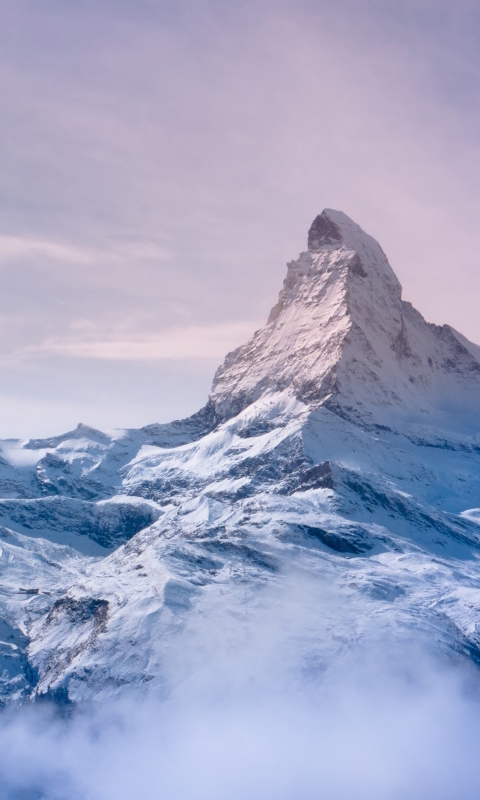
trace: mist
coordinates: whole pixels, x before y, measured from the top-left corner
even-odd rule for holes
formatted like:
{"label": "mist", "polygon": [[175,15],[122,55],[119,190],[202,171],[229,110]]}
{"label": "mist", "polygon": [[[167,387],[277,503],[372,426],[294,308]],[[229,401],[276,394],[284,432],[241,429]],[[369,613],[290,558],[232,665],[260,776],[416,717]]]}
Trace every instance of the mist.
{"label": "mist", "polygon": [[173,638],[165,642],[161,687],[134,694],[128,691],[85,707],[60,709],[41,703],[14,711],[4,710],[0,724],[0,792],[6,800],[127,800],[138,796],[145,800],[295,800],[431,800],[476,799],[480,774],[480,685],[476,668],[458,655],[437,652],[426,632],[388,628],[374,605],[343,596],[324,578],[313,581],[298,573],[278,585],[245,596],[245,604],[233,612],[208,599]]}

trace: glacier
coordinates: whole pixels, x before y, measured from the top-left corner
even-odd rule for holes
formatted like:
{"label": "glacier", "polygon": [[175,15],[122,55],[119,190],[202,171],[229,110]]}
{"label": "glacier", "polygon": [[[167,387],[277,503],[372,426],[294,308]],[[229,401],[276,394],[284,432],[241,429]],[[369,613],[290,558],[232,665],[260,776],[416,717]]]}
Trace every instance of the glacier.
{"label": "glacier", "polygon": [[270,609],[255,646],[260,654],[274,618],[294,648],[296,668],[306,681],[333,674],[372,643],[387,642],[393,651],[409,652],[413,639],[429,657],[476,671],[480,658],[480,348],[449,326],[430,325],[402,296],[402,289],[379,244],[344,214],[327,208],[314,220],[308,235],[308,249],[289,265],[283,288],[266,325],[246,344],[229,354],[217,372],[207,405],[189,419],[106,433],[81,424],[73,431],[44,440],[0,442],[0,700],[6,707],[49,700],[60,707],[75,707],[128,696],[172,698],[181,686],[193,685],[220,653],[237,646],[252,619]]}

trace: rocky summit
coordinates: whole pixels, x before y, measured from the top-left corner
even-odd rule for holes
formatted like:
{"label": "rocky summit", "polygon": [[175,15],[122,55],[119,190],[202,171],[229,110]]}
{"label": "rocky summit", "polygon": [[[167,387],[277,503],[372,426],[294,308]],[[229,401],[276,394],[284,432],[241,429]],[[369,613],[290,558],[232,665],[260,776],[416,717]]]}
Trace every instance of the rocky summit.
{"label": "rocky summit", "polygon": [[[207,406],[189,419],[108,435],[80,424],[74,431],[45,440],[3,441],[0,462],[0,563],[1,689],[3,702],[49,697],[64,704],[120,695],[127,690],[168,692],[202,666],[185,661],[173,671],[167,656],[175,639],[202,618],[225,637],[232,621],[249,612],[272,586],[280,598],[293,573],[310,585],[325,579],[348,614],[329,620],[320,605],[314,618],[323,622],[320,634],[297,641],[309,671],[334,668],[343,654],[380,633],[399,641],[414,631],[429,649],[445,658],[476,663],[480,660],[480,349],[451,327],[429,324],[402,296],[401,287],[379,244],[343,213],[327,209],[315,219],[308,234],[308,249],[289,265],[282,290],[266,324],[250,341],[228,355],[216,374]],[[207,663],[212,642],[203,651]]]}
{"label": "rocky summit", "polygon": [[267,392],[288,390],[312,408],[328,407],[352,418],[377,423],[386,420],[398,427],[401,417],[429,425],[442,412],[474,413],[472,425],[477,428],[480,421],[480,350],[447,325],[441,327],[427,323],[411,304],[402,300],[402,288],[378,243],[341,212],[326,210],[313,221],[308,236],[308,250],[288,264],[288,272],[278,302],[271,312],[267,326],[256,333],[252,340],[229,355],[215,376],[211,399],[219,419],[231,417]]}

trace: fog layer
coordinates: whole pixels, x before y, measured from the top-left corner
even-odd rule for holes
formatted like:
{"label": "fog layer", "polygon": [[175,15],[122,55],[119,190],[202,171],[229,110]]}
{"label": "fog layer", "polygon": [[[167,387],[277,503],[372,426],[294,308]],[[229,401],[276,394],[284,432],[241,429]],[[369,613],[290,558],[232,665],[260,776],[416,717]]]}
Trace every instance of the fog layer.
{"label": "fog layer", "polygon": [[370,626],[358,629],[355,604],[348,604],[320,579],[312,585],[297,576],[279,590],[261,592],[234,615],[213,607],[187,625],[165,652],[163,693],[126,694],[121,701],[102,703],[88,709],[63,709],[62,714],[45,704],[3,713],[0,730],[0,786],[2,798],[64,800],[160,800],[332,800],[469,800],[478,797],[480,718],[477,669],[455,656],[441,656],[414,631],[387,631],[372,611]]}

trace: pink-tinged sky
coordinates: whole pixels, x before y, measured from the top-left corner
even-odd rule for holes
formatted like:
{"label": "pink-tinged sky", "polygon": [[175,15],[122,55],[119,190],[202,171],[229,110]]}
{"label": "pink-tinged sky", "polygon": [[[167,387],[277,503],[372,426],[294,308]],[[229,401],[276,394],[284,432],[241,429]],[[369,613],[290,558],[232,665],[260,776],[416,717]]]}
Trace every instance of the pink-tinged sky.
{"label": "pink-tinged sky", "polygon": [[480,343],[480,226],[478,220],[480,192],[480,5],[476,2],[341,0],[312,1],[148,0],[17,0],[0,4],[0,84],[1,90],[0,181],[0,436],[48,435],[83,422],[104,428],[140,425],[190,414],[205,402],[213,372],[225,352],[243,342],[265,319],[283,282],[287,262],[305,248],[307,228],[323,207],[341,208],[381,242],[410,299],[431,322],[447,322]]}

